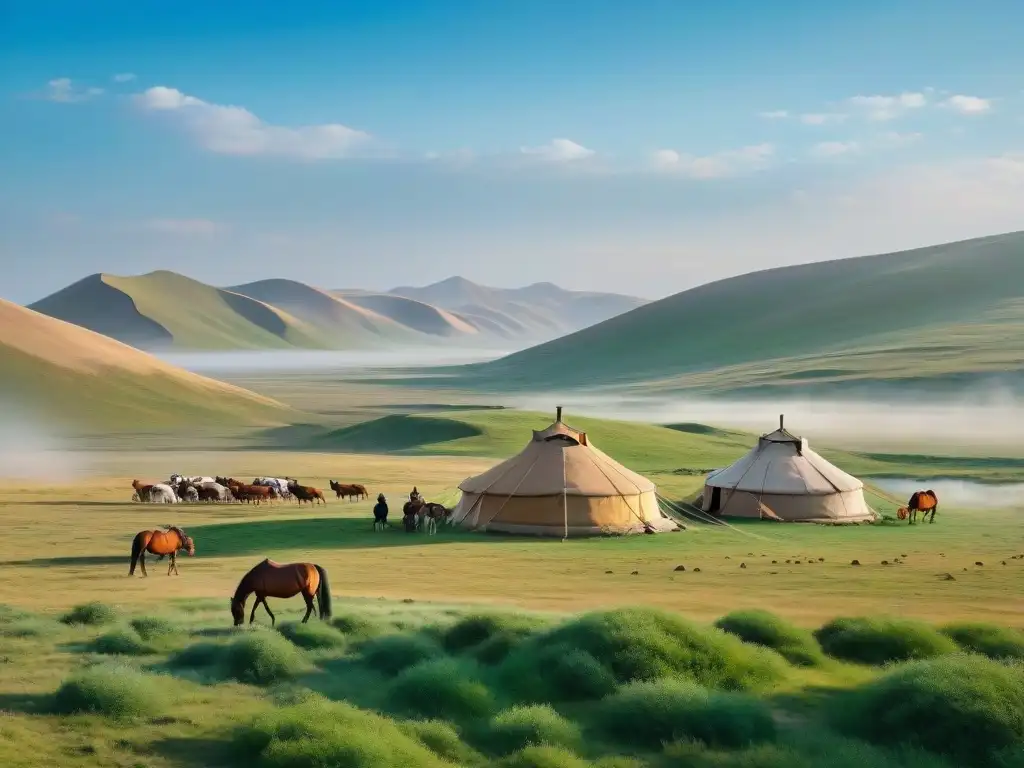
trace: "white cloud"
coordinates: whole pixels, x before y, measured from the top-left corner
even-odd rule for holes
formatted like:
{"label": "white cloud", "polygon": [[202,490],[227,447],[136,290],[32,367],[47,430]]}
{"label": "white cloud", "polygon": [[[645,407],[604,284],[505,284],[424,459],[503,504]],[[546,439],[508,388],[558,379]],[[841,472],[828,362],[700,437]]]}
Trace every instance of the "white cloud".
{"label": "white cloud", "polygon": [[800,121],[807,125],[824,125],[832,123],[842,122],[846,120],[847,115],[840,113],[805,113],[800,116]]}
{"label": "white cloud", "polygon": [[130,82],[136,79],[136,75],[133,73],[117,73],[112,78],[113,82],[119,83],[123,83]]}
{"label": "white cloud", "polygon": [[900,116],[908,111],[925,107],[928,103],[927,96],[920,92],[905,92],[897,95],[872,95],[868,96],[858,95],[848,99],[848,103],[855,108],[864,111],[869,119],[877,121],[887,121]]}
{"label": "white cloud", "polygon": [[72,103],[85,101],[100,95],[104,92],[102,88],[93,87],[85,88],[77,88],[70,78],[51,79],[47,85],[46,98],[54,102],[67,103]]}
{"label": "white cloud", "polygon": [[521,147],[520,154],[533,156],[546,161],[555,162],[567,162],[576,161],[592,157],[597,153],[593,150],[585,147],[571,140],[563,138],[556,138],[546,145],[535,147]]}
{"label": "white cloud", "polygon": [[774,155],[775,149],[772,144],[764,143],[733,150],[729,150],[706,156],[696,156],[680,153],[671,149],[657,150],[652,157],[652,162],[656,170],[675,173],[697,179],[707,179],[727,177],[763,168]]}
{"label": "white cloud", "polygon": [[950,97],[942,104],[962,114],[971,115],[983,114],[991,110],[991,101],[980,97],[958,94]]}
{"label": "white cloud", "polygon": [[145,221],[144,226],[148,229],[160,233],[181,236],[208,236],[220,233],[226,229],[225,225],[215,221],[201,218],[185,219],[163,218],[156,218]]}
{"label": "white cloud", "polygon": [[879,138],[879,142],[884,145],[891,146],[901,146],[917,142],[924,136],[919,132],[903,132],[891,131],[882,134]]}
{"label": "white cloud", "polygon": [[147,111],[166,114],[177,120],[201,147],[215,153],[245,156],[266,155],[305,160],[337,159],[351,157],[367,150],[373,138],[367,133],[336,123],[289,127],[268,124],[243,107],[213,104],[168,87],[155,86],[136,96],[137,103]]}
{"label": "white cloud", "polygon": [[768,111],[760,112],[759,115],[763,118],[771,120],[787,119],[791,114],[786,110],[774,110],[772,111]]}
{"label": "white cloud", "polygon": [[820,158],[831,158],[858,152],[861,148],[859,143],[855,141],[827,141],[817,143],[811,148],[810,153],[812,156]]}

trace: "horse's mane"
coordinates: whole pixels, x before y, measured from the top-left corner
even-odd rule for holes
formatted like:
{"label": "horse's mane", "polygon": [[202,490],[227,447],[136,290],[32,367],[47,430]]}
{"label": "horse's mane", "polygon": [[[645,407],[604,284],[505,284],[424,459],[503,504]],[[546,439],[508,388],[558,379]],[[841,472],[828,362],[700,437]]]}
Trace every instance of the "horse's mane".
{"label": "horse's mane", "polygon": [[183,540],[188,538],[183,529],[177,526],[169,525],[164,525],[165,530],[177,533]]}

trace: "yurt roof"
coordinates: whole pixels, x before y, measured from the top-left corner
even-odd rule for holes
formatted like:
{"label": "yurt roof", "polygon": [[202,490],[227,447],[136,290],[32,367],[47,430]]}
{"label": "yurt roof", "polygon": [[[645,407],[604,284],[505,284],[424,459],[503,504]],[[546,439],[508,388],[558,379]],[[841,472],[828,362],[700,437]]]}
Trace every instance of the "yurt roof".
{"label": "yurt roof", "polygon": [[863,482],[836,467],[811,449],[806,439],[794,435],[780,426],[779,430],[760,436],[757,446],[731,465],[708,476],[706,482],[707,486],[764,494],[824,495],[863,489]]}
{"label": "yurt roof", "polygon": [[608,497],[629,496],[657,490],[653,482],[625,467],[595,447],[588,439],[586,433],[565,424],[559,419],[543,430],[533,432],[531,440],[521,452],[479,475],[464,480],[458,488],[465,493],[524,496],[545,496],[566,494],[593,497]]}

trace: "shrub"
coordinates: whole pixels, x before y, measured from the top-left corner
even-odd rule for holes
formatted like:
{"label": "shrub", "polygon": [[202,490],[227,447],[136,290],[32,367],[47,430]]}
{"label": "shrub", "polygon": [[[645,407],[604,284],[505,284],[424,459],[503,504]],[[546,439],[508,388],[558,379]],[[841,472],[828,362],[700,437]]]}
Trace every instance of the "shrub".
{"label": "shrub", "polygon": [[462,618],[443,632],[442,643],[446,650],[453,653],[461,652],[488,642],[500,639],[498,646],[504,645],[509,647],[519,640],[533,633],[544,625],[543,621],[528,616],[512,614],[474,614]]}
{"label": "shrub", "polygon": [[1024,660],[1024,632],[1006,627],[978,622],[979,623],[964,623],[947,626],[941,630],[943,634],[950,638],[964,650],[981,654],[994,659],[1013,659]]}
{"label": "shrub", "polygon": [[749,610],[730,613],[716,622],[716,626],[746,642],[769,648],[777,652],[793,664],[801,666],[815,666],[824,661],[824,654],[811,632],[797,627],[766,611],[756,610]]}
{"label": "shrub", "polygon": [[958,648],[954,642],[927,624],[912,620],[883,618],[838,618],[825,625],[814,633],[823,650],[829,655],[847,661],[875,665],[882,665],[890,662],[929,658],[957,652]]}
{"label": "shrub", "polygon": [[346,643],[345,636],[328,624],[321,622],[297,623],[285,623],[279,627],[278,631],[294,644],[302,648],[312,650],[342,648]]}
{"label": "shrub", "polygon": [[476,670],[472,664],[448,658],[421,663],[404,671],[392,683],[387,692],[388,701],[395,709],[417,715],[436,716],[451,720],[487,715],[493,710],[493,699],[488,689],[479,680]]}
{"label": "shrub", "polygon": [[980,656],[957,655],[935,659],[912,662],[891,671],[836,702],[833,714],[838,727],[875,743],[894,744],[908,743],[956,759],[958,763],[975,765],[994,764],[998,751],[1019,747],[1024,739],[1024,666],[1003,664]]}
{"label": "shrub", "polygon": [[140,672],[129,667],[110,665],[96,665],[74,675],[62,683],[54,695],[53,708],[57,714],[75,714],[82,713],[97,714],[120,720],[128,720],[157,715],[162,711],[169,696],[167,689],[171,683],[170,679]]}
{"label": "shrub", "polygon": [[563,748],[546,745],[530,745],[504,759],[500,764],[501,768],[588,768],[588,763],[573,753]]}
{"label": "shrub", "polygon": [[254,631],[226,646],[223,658],[226,673],[230,677],[241,682],[262,685],[267,685],[287,680],[308,671],[310,665],[299,650],[290,642],[275,632],[261,630]]}
{"label": "shrub", "polygon": [[162,617],[140,617],[132,620],[130,624],[140,638],[146,641],[157,641],[175,639],[184,634],[178,625]]}
{"label": "shrub", "polygon": [[578,727],[564,718],[548,705],[534,705],[532,706],[517,706],[496,715],[490,723],[487,738],[488,746],[498,754],[508,754],[532,745],[544,744],[572,749],[578,747],[581,741],[581,735]]}
{"label": "shrub", "polygon": [[462,741],[456,729],[449,723],[438,720],[414,720],[401,723],[400,727],[441,758],[459,765],[472,764],[478,764],[483,761],[476,752]]}
{"label": "shrub", "polygon": [[258,759],[260,765],[269,768],[322,768],[326,766],[345,766],[349,768],[444,768],[448,764],[402,730],[391,720],[356,708],[344,703],[331,703],[316,697],[294,706],[275,708],[237,730],[234,743],[241,755],[249,760]]}
{"label": "shrub", "polygon": [[91,650],[97,653],[111,655],[143,655],[155,653],[156,649],[151,645],[143,640],[134,630],[121,628],[104,634],[97,638],[91,645]]}
{"label": "shrub", "polygon": [[[519,651],[540,657],[543,648],[557,644],[587,652],[619,682],[627,682],[678,677],[690,679],[706,687],[733,690],[765,687],[782,679],[786,673],[786,665],[779,656],[764,649],[749,645],[717,628],[703,628],[663,611],[645,608],[636,608],[588,614],[535,637],[523,644]],[[538,668],[534,674],[547,675],[547,669]]]}
{"label": "shrub", "polygon": [[741,694],[711,692],[689,681],[675,680],[660,680],[630,684],[598,704],[597,719],[604,732],[621,742],[645,748],[658,748],[661,744],[681,739],[695,739],[710,745],[735,748],[775,740],[775,726],[770,709],[760,701]]}
{"label": "shrub", "polygon": [[407,668],[441,655],[442,651],[433,640],[418,634],[392,634],[369,640],[360,648],[360,656],[363,662],[375,670],[388,675],[395,675]]}
{"label": "shrub", "polygon": [[210,642],[199,642],[188,646],[172,655],[169,660],[169,666],[183,668],[200,668],[212,666],[223,661],[226,650],[226,646]]}
{"label": "shrub", "polygon": [[575,649],[564,643],[545,645],[535,643],[526,646],[510,655],[499,671],[504,688],[517,698],[528,701],[540,702],[557,701],[578,701],[601,698],[615,690],[616,682],[613,674],[586,651]]}
{"label": "shrub", "polygon": [[379,623],[358,614],[345,613],[334,617],[331,621],[332,626],[339,630],[351,641],[362,641],[382,634],[383,630]]}
{"label": "shrub", "polygon": [[61,622],[70,625],[77,625],[100,626],[112,623],[117,619],[117,612],[112,607],[100,602],[93,602],[75,606],[60,618]]}

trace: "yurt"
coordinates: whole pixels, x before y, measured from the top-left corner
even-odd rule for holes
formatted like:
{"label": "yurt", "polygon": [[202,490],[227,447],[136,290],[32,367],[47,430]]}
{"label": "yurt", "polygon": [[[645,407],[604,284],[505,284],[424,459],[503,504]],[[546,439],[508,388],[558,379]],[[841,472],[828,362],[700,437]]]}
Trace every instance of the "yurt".
{"label": "yurt", "polygon": [[702,498],[702,509],[708,513],[725,516],[768,519],[795,522],[859,522],[873,520],[876,516],[864,500],[863,482],[839,469],[809,448],[807,440],[787,432],[781,416],[779,430],[761,436],[753,449],[733,464],[708,475]]}
{"label": "yurt", "polygon": [[678,530],[678,525],[662,513],[657,500],[655,483],[626,468],[595,447],[585,433],[563,423],[559,406],[555,422],[542,431],[533,431],[532,438],[521,452],[480,475],[466,479],[459,486],[462,495],[451,517],[452,523],[461,527],[481,531],[561,537],[669,531]]}

